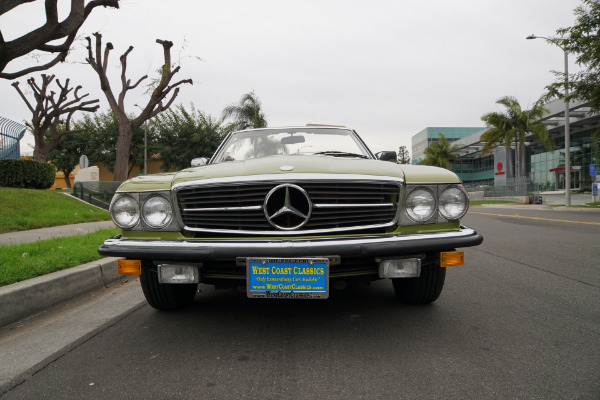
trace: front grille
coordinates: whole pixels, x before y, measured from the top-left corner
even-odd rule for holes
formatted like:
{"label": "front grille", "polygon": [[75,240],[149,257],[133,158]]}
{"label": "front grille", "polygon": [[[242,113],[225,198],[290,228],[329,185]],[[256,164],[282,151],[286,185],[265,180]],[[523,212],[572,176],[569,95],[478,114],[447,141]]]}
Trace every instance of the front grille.
{"label": "front grille", "polygon": [[[286,232],[290,234],[337,230],[367,229],[388,226],[395,222],[400,196],[400,185],[394,182],[360,182],[346,181],[292,182],[271,181],[267,182],[245,182],[185,187],[177,191],[177,201],[182,222],[187,229],[202,231],[227,231],[262,234]],[[277,212],[287,204],[297,212]],[[264,208],[266,198],[271,193],[267,206],[267,214]],[[307,220],[306,216],[309,212],[309,201],[312,206],[311,214]],[[271,224],[266,215],[271,215]]]}

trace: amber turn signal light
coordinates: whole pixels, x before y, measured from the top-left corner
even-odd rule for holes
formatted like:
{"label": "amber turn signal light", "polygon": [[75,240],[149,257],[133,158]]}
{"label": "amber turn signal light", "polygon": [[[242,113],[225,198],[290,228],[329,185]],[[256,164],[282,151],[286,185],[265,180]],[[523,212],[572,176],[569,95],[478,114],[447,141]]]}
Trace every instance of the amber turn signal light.
{"label": "amber turn signal light", "polygon": [[141,275],[141,260],[118,260],[118,273],[126,275]]}
{"label": "amber turn signal light", "polygon": [[454,251],[450,252],[442,252],[440,255],[440,266],[443,267],[457,266],[464,265],[464,251]]}

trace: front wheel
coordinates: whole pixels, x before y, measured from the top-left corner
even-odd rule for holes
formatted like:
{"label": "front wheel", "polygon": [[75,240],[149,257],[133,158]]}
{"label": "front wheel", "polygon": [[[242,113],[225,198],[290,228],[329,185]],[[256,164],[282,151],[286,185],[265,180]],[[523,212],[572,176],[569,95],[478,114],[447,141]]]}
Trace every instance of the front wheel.
{"label": "front wheel", "polygon": [[192,304],[197,290],[197,284],[162,284],[158,282],[158,274],[155,266],[151,265],[144,265],[140,277],[141,286],[145,297],[147,301],[152,307],[162,311],[172,311],[184,308]]}
{"label": "front wheel", "polygon": [[420,276],[417,278],[404,278],[392,279],[394,290],[397,298],[404,303],[417,305],[422,304],[428,304],[437,300],[442,291],[445,279],[446,272],[445,268],[440,267],[439,262],[439,252],[425,258],[422,262]]}

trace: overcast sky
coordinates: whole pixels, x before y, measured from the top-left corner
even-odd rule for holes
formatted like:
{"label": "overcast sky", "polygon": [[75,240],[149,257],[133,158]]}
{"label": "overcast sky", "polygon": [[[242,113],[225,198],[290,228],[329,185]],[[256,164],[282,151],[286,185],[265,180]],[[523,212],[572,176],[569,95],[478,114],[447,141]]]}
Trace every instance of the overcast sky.
{"label": "overcast sky", "polygon": [[[515,96],[526,109],[539,98],[545,86],[553,80],[550,70],[563,70],[563,51],[542,40],[524,40],[527,35],[553,36],[558,28],[572,26],[575,20],[572,10],[580,4],[580,0],[306,0],[300,1],[272,0],[122,0],[120,10],[97,8],[79,31],[82,38],[100,30],[104,40],[114,43],[109,66],[113,90],[120,91],[120,57],[131,44],[135,49],[129,54],[127,76],[134,82],[144,74],[152,75],[163,63],[162,47],[154,42],[157,38],[173,40],[172,61],[182,67],[174,79],[193,78],[194,86],[184,85],[175,103],[192,104],[203,111],[218,117],[224,107],[235,102],[245,93],[252,91],[260,98],[270,126],[304,125],[310,123],[343,125],[356,129],[374,151],[396,150],[402,145],[411,148],[411,137],[426,127],[482,126],[481,114],[499,109],[494,102],[505,95]],[[74,85],[81,84],[90,97],[100,99],[102,112],[109,109],[94,71],[85,62],[85,40],[80,40],[65,62],[51,70],[60,79],[70,78]],[[5,40],[11,40],[42,24],[45,19],[42,0],[24,5],[0,17],[0,27]],[[21,123],[30,117],[29,111],[8,80],[0,80],[0,115]],[[127,112],[139,111],[133,105],[147,103],[146,88],[138,88],[127,95]],[[32,58],[9,64],[6,73],[37,61]],[[61,14],[66,16],[70,2],[65,0]],[[22,153],[33,152],[28,146],[22,146]],[[572,58],[569,70],[578,70]],[[24,77],[19,80],[23,89],[27,86]]]}

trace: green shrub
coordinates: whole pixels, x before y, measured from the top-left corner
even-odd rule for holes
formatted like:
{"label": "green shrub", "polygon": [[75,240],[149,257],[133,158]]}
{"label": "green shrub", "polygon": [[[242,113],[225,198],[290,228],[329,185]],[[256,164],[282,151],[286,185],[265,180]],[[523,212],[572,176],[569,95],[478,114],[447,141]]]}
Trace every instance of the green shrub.
{"label": "green shrub", "polygon": [[32,160],[0,160],[0,187],[28,188],[31,189],[48,189],[55,183],[56,169],[53,164],[40,162]]}

